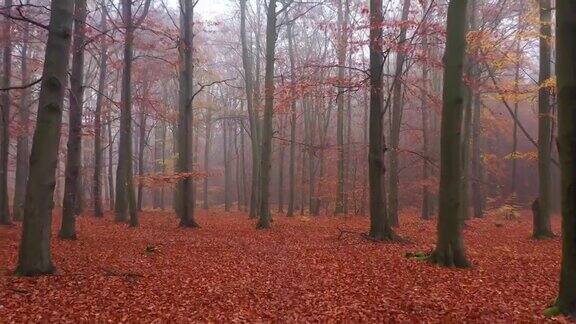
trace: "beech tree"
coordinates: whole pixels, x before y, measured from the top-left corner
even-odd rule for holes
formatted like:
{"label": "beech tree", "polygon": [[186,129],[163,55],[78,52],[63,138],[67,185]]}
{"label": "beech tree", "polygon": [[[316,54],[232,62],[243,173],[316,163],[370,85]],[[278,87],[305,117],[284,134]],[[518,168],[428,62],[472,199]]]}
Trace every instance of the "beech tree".
{"label": "beech tree", "polygon": [[548,311],[549,315],[562,314],[576,317],[576,202],[574,198],[576,194],[576,172],[575,168],[576,160],[576,46],[574,40],[576,36],[576,3],[568,0],[557,0],[556,5],[556,64],[558,103],[558,141],[561,169],[562,221],[562,257],[560,277],[560,287],[558,297],[553,308]]}
{"label": "beech tree", "polygon": [[[8,194],[8,163],[10,138],[9,137],[9,126],[11,99],[9,90],[11,81],[12,53],[11,26],[11,20],[6,18],[2,25],[2,34],[5,44],[3,48],[2,63],[2,76],[1,80],[3,90],[0,99],[1,110],[0,115],[0,179],[0,224],[6,225],[11,224]],[[4,4],[10,14],[12,4],[12,0],[5,0]]]}
{"label": "beech tree", "polygon": [[369,200],[370,208],[370,237],[377,241],[391,240],[395,237],[387,214],[386,197],[384,184],[385,166],[384,162],[385,144],[385,136],[383,130],[383,108],[382,91],[383,87],[382,76],[383,70],[382,44],[383,38],[382,25],[383,21],[382,4],[382,0],[370,0],[370,32],[369,37],[370,59],[370,111],[369,134],[369,151],[368,155],[370,196]]}
{"label": "beech tree", "polygon": [[76,239],[75,217],[77,216],[78,208],[78,201],[82,199],[80,190],[81,168],[82,128],[82,123],[84,84],[84,58],[85,36],[87,12],[87,0],[76,1],[74,14],[75,18],[74,28],[72,69],[70,81],[71,88],[69,99],[70,106],[69,113],[69,127],[67,147],[67,155],[65,173],[65,181],[63,205],[63,214],[61,228],[59,234],[60,239]]}
{"label": "beech tree", "polygon": [[69,62],[69,55],[61,55],[70,52],[72,33],[72,26],[75,0],[52,0],[48,38],[45,54],[40,94],[39,96],[37,120],[32,145],[30,161],[30,172],[26,193],[21,243],[19,249],[18,265],[16,272],[22,275],[29,276],[52,273],[56,270],[51,259],[51,233],[54,186],[60,136],[64,96],[68,80],[67,74]]}
{"label": "beech tree", "polygon": [[462,127],[465,99],[463,77],[463,69],[466,50],[466,38],[468,10],[468,0],[451,0],[448,7],[447,26],[447,36],[446,47],[443,60],[444,66],[441,142],[441,164],[439,208],[439,214],[437,232],[437,245],[432,257],[432,261],[440,265],[448,267],[468,267],[469,263],[466,257],[462,234],[462,224],[459,216],[462,205],[461,185],[462,177],[462,162],[461,158],[462,146]]}

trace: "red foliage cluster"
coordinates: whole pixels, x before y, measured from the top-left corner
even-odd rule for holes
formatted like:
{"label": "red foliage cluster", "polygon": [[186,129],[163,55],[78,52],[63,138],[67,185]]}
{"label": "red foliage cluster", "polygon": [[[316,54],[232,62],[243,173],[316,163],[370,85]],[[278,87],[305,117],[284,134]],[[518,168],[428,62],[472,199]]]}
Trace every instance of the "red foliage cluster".
{"label": "red foliage cluster", "polygon": [[79,321],[150,321],[156,319],[175,321],[194,320],[222,322],[241,321],[271,321],[292,322],[342,320],[354,322],[364,321],[437,322],[528,322],[543,321],[542,312],[555,296],[559,266],[560,240],[531,241],[528,215],[521,221],[497,221],[493,218],[470,221],[465,231],[467,247],[475,268],[464,270],[449,270],[404,257],[407,252],[430,250],[435,239],[435,223],[421,221],[414,215],[405,216],[399,234],[409,239],[410,243],[380,244],[365,240],[360,233],[366,228],[368,220],[363,217],[336,218],[330,217],[288,219],[283,216],[275,216],[273,230],[257,231],[245,214],[216,212],[202,213],[198,218],[203,227],[196,230],[179,229],[172,213],[149,212],[143,214],[141,227],[133,229],[112,222],[109,214],[104,221],[84,216],[78,219],[79,241],[54,241],[54,261],[59,271],[57,275],[37,278],[14,277],[20,227],[0,228],[0,322]]}

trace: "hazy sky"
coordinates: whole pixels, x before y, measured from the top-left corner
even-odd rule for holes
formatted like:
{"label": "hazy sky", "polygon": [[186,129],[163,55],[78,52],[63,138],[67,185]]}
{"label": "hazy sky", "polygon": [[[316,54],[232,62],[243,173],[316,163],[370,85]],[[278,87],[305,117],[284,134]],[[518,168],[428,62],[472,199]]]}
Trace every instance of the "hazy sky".
{"label": "hazy sky", "polygon": [[[198,14],[205,19],[211,19],[225,12],[229,8],[234,5],[233,4],[232,0],[200,0],[196,6],[195,10],[195,14]],[[167,3],[174,7],[178,7],[179,0],[167,0]]]}

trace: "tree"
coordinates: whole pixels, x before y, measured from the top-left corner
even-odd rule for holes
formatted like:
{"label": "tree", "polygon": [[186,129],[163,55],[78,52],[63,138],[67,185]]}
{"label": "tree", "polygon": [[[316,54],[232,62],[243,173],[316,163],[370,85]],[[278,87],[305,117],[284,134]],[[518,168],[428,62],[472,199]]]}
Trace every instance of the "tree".
{"label": "tree", "polygon": [[249,49],[246,24],[246,6],[247,0],[240,0],[240,32],[242,51],[242,61],[244,73],[244,82],[249,120],[252,154],[252,179],[250,205],[250,217],[255,218],[259,207],[258,203],[259,161],[260,157],[259,140],[259,120],[258,113],[255,109],[256,90],[255,88],[253,70],[253,63]]}
{"label": "tree", "polygon": [[81,198],[80,186],[81,172],[82,126],[84,82],[84,58],[85,36],[87,12],[87,4],[86,0],[76,0],[74,16],[75,15],[73,47],[72,69],[70,81],[71,88],[69,99],[70,106],[69,113],[69,128],[67,146],[67,157],[65,171],[65,184],[63,202],[63,213],[61,226],[59,236],[62,239],[76,239],[75,221],[78,203]]}
{"label": "tree", "polygon": [[462,133],[463,112],[465,101],[463,77],[463,69],[466,50],[466,40],[468,0],[451,0],[448,7],[446,48],[443,60],[444,64],[444,76],[441,136],[441,156],[439,214],[437,233],[437,246],[432,256],[432,261],[440,265],[448,267],[468,267],[469,263],[466,257],[462,236],[462,224],[459,216],[462,205],[462,197],[460,193],[462,177]]}
{"label": "tree", "polygon": [[143,7],[141,16],[135,20],[132,13],[132,0],[122,0],[122,19],[125,25],[123,68],[121,86],[120,138],[118,148],[118,161],[116,181],[115,213],[116,213],[115,219],[119,222],[125,222],[128,218],[128,212],[130,216],[129,225],[133,227],[138,226],[138,217],[136,207],[136,202],[133,179],[132,144],[132,122],[131,118],[132,104],[132,73],[134,37],[134,32],[138,26],[142,24],[148,12],[151,0],[145,0]]}
{"label": "tree", "polygon": [[[30,89],[27,87],[21,90],[20,97],[20,106],[18,112],[19,122],[23,130],[18,134],[17,143],[16,169],[13,208],[13,218],[17,221],[22,221],[24,210],[24,201],[26,193],[26,183],[28,179],[29,169],[30,141],[29,131],[30,125]],[[25,24],[22,38],[21,53],[22,58],[21,69],[21,81],[24,85],[29,82],[30,75],[28,64],[30,33],[30,24]]]}
{"label": "tree", "polygon": [[71,40],[74,5],[75,1],[69,0],[52,0],[51,5],[51,15],[42,76],[41,88],[39,98],[36,128],[34,134],[30,162],[30,173],[27,185],[22,233],[17,270],[18,274],[29,276],[52,273],[56,270],[51,260],[50,243],[55,175],[60,137],[63,103],[67,82],[67,75]]}
{"label": "tree", "polygon": [[[105,86],[107,71],[108,49],[107,42],[104,37],[101,37],[99,60],[99,68],[98,91],[96,101],[94,127],[95,131],[94,138],[94,162],[93,185],[93,197],[94,213],[96,217],[103,217],[102,192],[102,157],[103,153],[102,144],[102,122],[101,124]],[[107,28],[107,9],[105,1],[101,1],[100,24],[100,30],[105,31]]]}
{"label": "tree", "polygon": [[178,125],[178,152],[177,171],[185,175],[178,181],[178,196],[176,209],[180,220],[180,226],[188,228],[193,227],[199,227],[194,218],[194,202],[191,173],[192,173],[192,139],[193,133],[192,123],[193,119],[192,106],[193,97],[191,92],[192,90],[192,78],[193,68],[192,64],[193,36],[193,4],[192,0],[181,0],[181,24],[180,28],[181,36],[181,41],[179,45],[180,61],[179,70],[179,102]]}
{"label": "tree", "polygon": [[539,196],[535,205],[538,207],[534,216],[533,235],[536,238],[545,238],[553,236],[550,220],[551,206],[551,160],[552,138],[552,118],[550,98],[550,89],[544,85],[551,78],[551,40],[552,34],[551,19],[552,17],[551,0],[539,0],[540,20],[540,61],[539,84],[540,86],[538,98],[538,162],[539,184]]}
{"label": "tree", "polygon": [[[406,41],[407,25],[402,23],[398,42],[400,46],[396,58],[396,63],[393,84],[392,119],[390,131],[390,143],[391,147],[389,157],[390,168],[389,177],[389,185],[388,214],[393,226],[399,226],[398,212],[399,178],[399,153],[400,135],[403,111],[402,77],[404,73],[404,65],[406,57],[402,47]],[[407,21],[410,8],[410,0],[404,0],[402,10],[402,22]]]}
{"label": "tree", "polygon": [[296,165],[295,167],[296,159],[296,100],[295,96],[296,94],[295,87],[296,80],[294,50],[293,22],[289,22],[287,26],[288,49],[289,65],[290,63],[291,90],[292,100],[290,106],[290,146],[289,169],[289,191],[287,217],[294,217],[296,188]]}
{"label": "tree", "polygon": [[343,85],[345,74],[345,67],[347,48],[347,43],[349,11],[349,0],[338,0],[337,18],[338,20],[337,50],[338,70],[338,81],[339,83],[337,97],[337,126],[338,166],[337,184],[335,214],[340,214],[345,212],[345,160],[344,137],[344,97],[345,93]]}
{"label": "tree", "polygon": [[557,33],[556,37],[557,51],[556,49],[558,108],[558,139],[561,170],[562,222],[562,257],[559,290],[558,298],[552,311],[559,313],[576,317],[576,202],[574,198],[576,194],[576,93],[576,42],[576,2],[567,0],[557,0],[556,5],[556,27]]}
{"label": "tree", "polygon": [[273,125],[272,121],[274,112],[274,78],[275,52],[277,36],[276,21],[277,21],[276,6],[276,0],[270,0],[268,4],[267,15],[266,38],[266,55],[265,78],[265,103],[262,127],[260,164],[259,209],[259,219],[256,228],[265,229],[270,227],[270,221],[271,217],[269,203],[269,191],[273,130]]}
{"label": "tree", "polygon": [[[9,148],[9,137],[10,111],[11,101],[9,88],[10,86],[12,59],[11,19],[6,18],[2,26],[2,34],[4,42],[3,55],[3,74],[1,80],[2,86],[5,90],[1,93],[0,102],[1,107],[0,118],[0,126],[1,130],[0,135],[0,224],[6,225],[11,224],[9,208],[8,191],[8,170]],[[12,0],[5,0],[5,6],[9,13],[12,9]]]}
{"label": "tree", "polygon": [[387,215],[386,197],[384,184],[385,168],[384,160],[385,144],[385,137],[383,131],[383,108],[382,91],[383,87],[382,74],[383,63],[382,50],[383,33],[382,28],[383,21],[382,4],[382,0],[370,0],[370,33],[369,37],[370,57],[370,111],[369,134],[369,151],[368,155],[369,171],[369,182],[370,192],[369,196],[370,212],[370,230],[369,234],[372,239],[380,241],[388,240],[392,240],[394,235],[390,222]]}

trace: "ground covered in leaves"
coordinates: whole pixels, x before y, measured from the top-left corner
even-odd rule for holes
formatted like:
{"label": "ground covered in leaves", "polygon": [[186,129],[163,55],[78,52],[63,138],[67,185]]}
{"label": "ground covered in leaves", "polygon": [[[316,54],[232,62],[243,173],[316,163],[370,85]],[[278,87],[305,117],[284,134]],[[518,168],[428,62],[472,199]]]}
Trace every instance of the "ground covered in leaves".
{"label": "ground covered in leaves", "polygon": [[[405,257],[406,253],[432,250],[435,239],[435,221],[425,222],[408,212],[402,215],[403,225],[396,231],[409,242],[386,244],[372,243],[358,234],[368,229],[367,217],[298,217],[291,219],[276,215],[271,231],[255,230],[253,221],[244,214],[211,211],[197,216],[203,228],[190,230],[179,229],[173,213],[143,212],[140,227],[134,230],[113,222],[108,214],[104,220],[82,215],[78,221],[79,240],[73,241],[53,240],[53,258],[58,270],[57,275],[23,279],[12,274],[16,264],[20,226],[0,227],[0,322],[57,321],[151,321],[155,319],[177,321],[193,320],[222,322],[241,321],[278,321],[285,322],[328,321],[471,322],[534,322],[543,320],[542,311],[553,301],[557,287],[560,253],[560,240],[535,241],[530,238],[530,217],[525,215],[516,220],[505,220],[494,217],[470,221],[465,230],[467,249],[474,268],[465,270],[449,270]],[[554,230],[559,231],[559,222],[555,219]]]}

